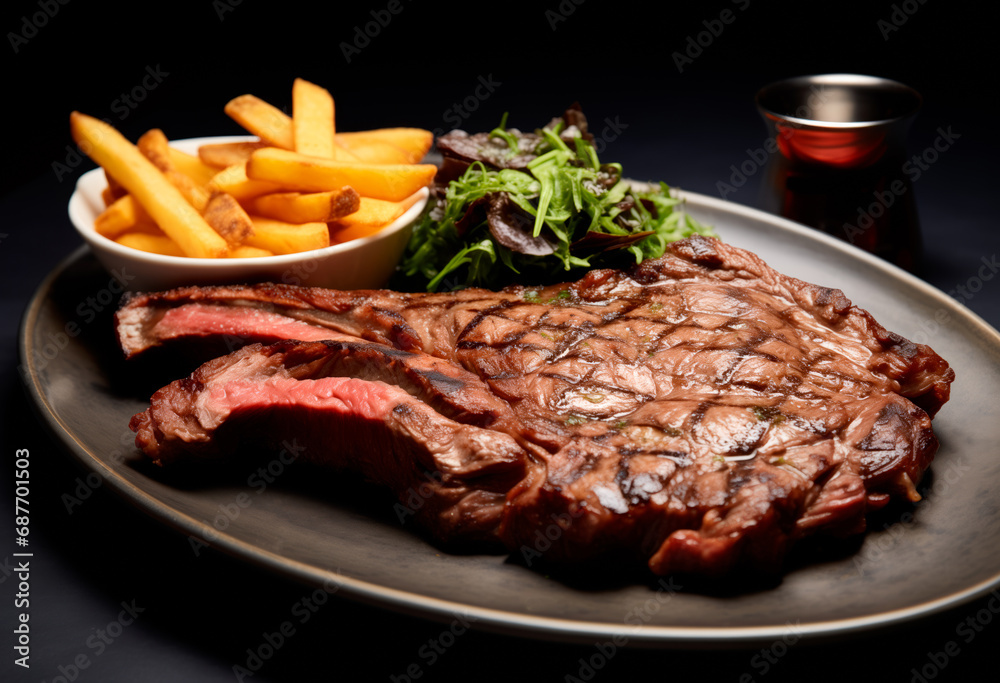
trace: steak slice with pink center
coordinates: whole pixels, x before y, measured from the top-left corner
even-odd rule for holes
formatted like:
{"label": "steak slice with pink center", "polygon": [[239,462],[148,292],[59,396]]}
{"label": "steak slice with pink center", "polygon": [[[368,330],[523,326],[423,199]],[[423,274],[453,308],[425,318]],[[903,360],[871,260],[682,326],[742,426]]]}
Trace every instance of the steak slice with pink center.
{"label": "steak slice with pink center", "polygon": [[[421,504],[408,511],[440,541],[494,540],[508,490],[524,477],[527,454],[511,436],[476,425],[501,425],[511,418],[509,408],[491,396],[475,376],[435,360],[364,343],[310,342],[281,342],[267,346],[255,344],[204,364],[189,377],[174,382],[155,393],[149,409],[133,417],[130,426],[137,433],[136,443],[153,461],[166,467],[179,461],[226,459],[249,449],[295,440],[303,461],[319,463],[334,470],[353,472],[395,491],[403,502],[418,490]],[[390,383],[375,378],[376,372],[365,378],[343,375],[361,360],[379,369]]]}

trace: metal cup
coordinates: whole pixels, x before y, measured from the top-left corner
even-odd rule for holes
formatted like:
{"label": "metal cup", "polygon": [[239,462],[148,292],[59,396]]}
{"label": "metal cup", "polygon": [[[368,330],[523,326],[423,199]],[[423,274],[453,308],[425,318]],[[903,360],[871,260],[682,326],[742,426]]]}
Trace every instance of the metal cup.
{"label": "metal cup", "polygon": [[762,191],[763,208],[838,237],[909,270],[918,270],[923,245],[911,183],[904,171],[907,131],[921,104],[921,95],[908,86],[888,79],[852,74],[829,74],[794,78],[768,84],[756,94],[756,103],[776,143]]}

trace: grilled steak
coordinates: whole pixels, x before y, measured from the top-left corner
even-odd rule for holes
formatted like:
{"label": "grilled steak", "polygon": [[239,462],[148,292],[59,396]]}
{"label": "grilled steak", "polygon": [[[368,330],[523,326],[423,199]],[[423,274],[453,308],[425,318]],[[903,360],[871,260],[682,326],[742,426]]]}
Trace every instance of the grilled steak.
{"label": "grilled steak", "polygon": [[513,417],[509,406],[491,394],[481,379],[450,363],[422,354],[411,354],[377,344],[326,341],[255,344],[202,365],[188,378],[170,384],[153,395],[150,409],[133,417],[130,426],[137,434],[136,443],[153,461],[167,466],[181,459],[216,459],[255,445],[278,444],[293,437],[304,461],[317,461],[333,469],[354,471],[399,493],[419,491],[419,504],[401,516],[413,514],[440,540],[493,540],[508,490],[525,476],[525,451],[503,429],[508,429]]}
{"label": "grilled steak", "polygon": [[711,238],[695,237],[673,244],[668,254],[625,271],[594,270],[580,281],[547,287],[409,294],[380,290],[346,292],[275,285],[189,288],[132,297],[118,313],[118,335],[129,357],[171,340],[225,336],[242,344],[283,338],[314,341],[255,344],[215,361],[153,395],[150,409],[133,418],[139,448],[166,464],[177,459],[237,452],[239,441],[315,432],[315,456],[390,486],[402,498],[416,480],[439,480],[438,500],[421,520],[440,540],[497,537],[511,552],[526,556],[544,547],[546,560],[576,560],[602,556],[644,561],[654,573],[694,572],[717,576],[739,568],[775,571],[796,539],[818,532],[847,536],[864,531],[866,514],[895,498],[917,501],[916,487],[937,449],[930,419],[947,400],[954,372],[930,349],[889,332],[837,290],[811,285],[776,272],[755,255]]}

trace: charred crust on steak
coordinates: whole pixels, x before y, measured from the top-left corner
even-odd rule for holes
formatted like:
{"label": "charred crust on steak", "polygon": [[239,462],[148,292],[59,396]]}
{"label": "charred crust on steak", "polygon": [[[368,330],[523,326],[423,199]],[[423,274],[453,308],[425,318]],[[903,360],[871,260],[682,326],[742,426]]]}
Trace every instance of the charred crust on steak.
{"label": "charred crust on steak", "polygon": [[947,401],[955,372],[932,350],[888,331],[837,289],[814,285],[777,273],[755,255],[712,238],[693,237],[674,244],[666,256],[623,270],[594,270],[576,282],[490,291],[473,289],[444,294],[407,294],[383,290],[339,292],[282,285],[184,289],[131,297],[118,313],[121,337],[134,354],[185,336],[224,334],[235,324],[246,341],[286,334],[313,334],[315,339],[253,344],[210,362],[154,395],[149,409],[132,418],[138,445],[162,464],[238,449],[239,439],[263,439],[243,414],[222,396],[260,396],[259,428],[283,429],[272,413],[286,396],[285,411],[306,425],[326,419],[345,445],[315,432],[315,444],[337,468],[351,470],[391,488],[402,502],[429,473],[440,473],[420,522],[438,540],[487,539],[516,554],[556,519],[562,532],[544,555],[551,563],[574,562],[609,556],[644,563],[655,573],[721,576],[737,571],[778,571],[791,545],[812,534],[851,535],[864,530],[867,514],[897,500],[909,504],[938,447],[930,419]]}
{"label": "charred crust on steak", "polygon": [[697,235],[675,243],[670,248],[671,252],[704,267],[713,269],[722,266],[725,258],[716,250],[716,240]]}

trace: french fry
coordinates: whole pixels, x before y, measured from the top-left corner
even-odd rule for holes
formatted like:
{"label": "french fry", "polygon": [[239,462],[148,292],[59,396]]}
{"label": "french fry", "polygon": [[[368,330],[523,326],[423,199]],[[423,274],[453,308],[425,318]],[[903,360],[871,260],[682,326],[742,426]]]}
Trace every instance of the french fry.
{"label": "french fry", "polygon": [[415,163],[412,154],[405,149],[384,141],[375,139],[362,141],[345,141],[338,136],[336,141],[339,151],[348,153],[357,161],[367,163],[390,164],[406,164]]}
{"label": "french fry", "polygon": [[159,170],[130,142],[112,126],[96,118],[75,111],[70,114],[70,126],[72,137],[81,150],[102,167],[123,186],[148,213],[166,234],[175,242],[185,255],[195,257],[222,257],[227,251],[227,244]]}
{"label": "french fry", "polygon": [[229,258],[258,258],[262,257],[273,256],[274,254],[268,250],[246,245],[242,245],[232,249],[228,255]]}
{"label": "french fry", "polygon": [[217,173],[206,186],[206,190],[224,192],[234,197],[237,201],[244,203],[257,196],[283,191],[283,187],[275,183],[249,179],[246,172],[247,162],[235,164]]}
{"label": "french fry", "polygon": [[126,195],[129,192],[109,174],[105,168],[105,177],[108,184],[107,191],[107,196],[105,197],[106,205],[111,203],[106,201],[109,195],[112,201],[112,202]]}
{"label": "french fry", "polygon": [[196,156],[187,153],[172,147],[168,148],[170,161],[175,169],[188,176],[198,185],[205,185],[219,170],[203,162]]}
{"label": "french fry", "polygon": [[216,169],[223,169],[236,164],[243,164],[248,160],[252,152],[269,144],[259,140],[257,141],[241,141],[225,143],[218,143],[201,145],[198,150],[198,157],[205,164]]}
{"label": "french fry", "polygon": [[353,213],[330,223],[331,238],[334,243],[341,243],[367,236],[374,234],[400,217],[419,200],[420,194],[416,193],[402,201],[392,202],[365,197],[361,197],[359,209]]}
{"label": "french fry", "polygon": [[230,249],[243,244],[249,236],[253,234],[253,225],[249,216],[238,202],[229,194],[216,191],[210,197],[203,212],[204,218],[226,241]]}
{"label": "french fry", "polygon": [[292,121],[294,150],[299,153],[331,159],[335,157],[335,146],[334,142],[335,130],[335,103],[330,93],[325,89],[301,78],[296,78],[293,83],[292,94]]}
{"label": "french fry", "polygon": [[352,187],[347,187],[326,192],[306,193],[287,192],[264,195],[248,201],[249,212],[262,216],[292,223],[327,222],[346,216],[357,211],[360,206],[360,196]]}
{"label": "french fry", "polygon": [[294,140],[292,118],[276,107],[255,96],[247,94],[239,96],[229,101],[224,108],[225,113],[232,118],[249,132],[269,144],[288,150],[294,149]]}
{"label": "french fry", "polygon": [[130,233],[142,233],[154,235],[166,236],[156,223],[151,220],[147,222],[143,221],[138,223],[127,232]]}
{"label": "french fry", "polygon": [[338,132],[336,140],[348,149],[354,149],[355,146],[370,142],[388,143],[405,150],[411,155],[409,163],[419,163],[430,149],[433,144],[433,133],[424,129],[401,127],[385,128],[351,132]]}
{"label": "french fry", "polygon": [[300,224],[289,223],[259,216],[252,216],[254,233],[246,239],[246,245],[267,250],[275,254],[288,254],[322,248],[330,245],[329,230],[326,223],[319,222]]}
{"label": "french fry", "polygon": [[335,143],[335,102],[328,90],[303,79],[296,79],[293,83],[293,108],[292,121],[294,150],[302,154],[355,162],[360,160],[352,151]]}
{"label": "french fry", "polygon": [[208,203],[210,195],[207,191],[188,176],[182,173],[175,168],[171,160],[168,141],[161,129],[151,129],[140,137],[137,142],[138,150],[161,171],[170,183],[174,185],[199,213],[203,213]]}
{"label": "french fry", "polygon": [[340,161],[353,161],[357,162],[362,160],[345,147],[341,145],[337,144],[335,139],[334,148],[334,154],[333,158]]}
{"label": "french fry", "polygon": [[125,195],[112,203],[96,217],[94,225],[96,232],[110,239],[115,239],[124,233],[139,226],[148,225],[155,225],[154,221],[138,202],[130,195]]}
{"label": "french fry", "polygon": [[351,185],[361,196],[392,201],[401,201],[431,183],[438,168],[431,164],[394,164],[386,165],[339,161],[308,156],[285,150],[270,147],[254,151],[245,169],[249,179],[271,182],[290,190],[307,191],[328,191]]}
{"label": "french fry", "polygon": [[140,232],[129,232],[120,236],[115,240],[118,244],[150,253],[172,256],[184,256],[185,254],[177,244],[167,236],[162,234],[158,235]]}

